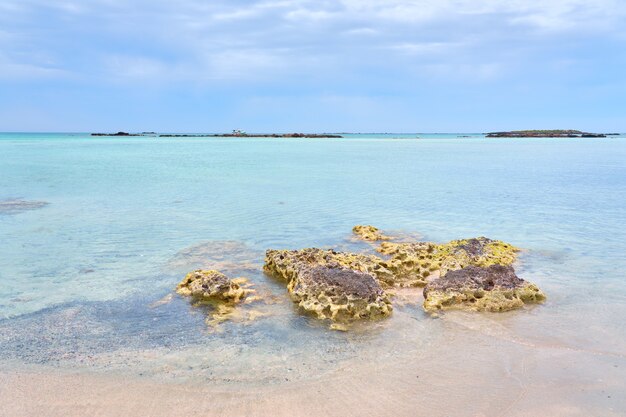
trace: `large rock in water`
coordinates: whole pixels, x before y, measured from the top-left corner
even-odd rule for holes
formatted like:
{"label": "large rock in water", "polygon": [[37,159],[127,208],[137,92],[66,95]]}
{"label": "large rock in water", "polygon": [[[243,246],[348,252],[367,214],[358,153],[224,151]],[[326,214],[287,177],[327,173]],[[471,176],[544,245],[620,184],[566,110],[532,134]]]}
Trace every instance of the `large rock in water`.
{"label": "large rock in water", "polygon": [[511,265],[515,260],[518,249],[507,243],[482,237],[469,239],[456,240],[443,244],[428,242],[398,243],[383,242],[377,250],[386,255],[390,255],[390,259],[386,260],[383,265],[392,273],[394,277],[392,282],[394,286],[425,286],[429,280],[445,275],[448,271],[461,269],[471,265],[484,267],[497,264],[502,265]]}
{"label": "large rock in water", "polygon": [[286,281],[288,290],[293,300],[303,309],[321,319],[329,319],[336,323],[347,323],[360,319],[372,319],[387,316],[392,312],[391,301],[371,272],[366,271],[369,258],[365,255],[345,254],[318,249],[305,249],[298,251],[267,250],[265,262],[265,271]]}
{"label": "large rock in water", "polygon": [[271,274],[279,276],[288,281],[292,279],[302,266],[326,266],[334,268],[341,268],[373,274],[383,287],[388,282],[393,282],[394,278],[392,272],[386,269],[384,260],[374,255],[352,253],[314,248],[307,248],[299,250],[267,250],[266,255],[264,269]]}
{"label": "large rock in water", "polygon": [[537,286],[518,277],[511,266],[497,265],[492,265],[485,267],[469,266],[462,269],[449,272],[442,277],[427,284],[423,291],[425,300],[423,305],[425,310],[431,312],[449,309],[460,309],[474,311],[506,311],[522,307],[524,304],[541,302],[545,300],[545,295]]}
{"label": "large rock in water", "polygon": [[197,270],[187,274],[183,280],[177,285],[177,293],[186,296],[190,296],[197,300],[218,302],[235,304],[240,302],[246,296],[247,291],[240,286],[238,282],[230,279],[225,275],[218,271],[214,270]]}

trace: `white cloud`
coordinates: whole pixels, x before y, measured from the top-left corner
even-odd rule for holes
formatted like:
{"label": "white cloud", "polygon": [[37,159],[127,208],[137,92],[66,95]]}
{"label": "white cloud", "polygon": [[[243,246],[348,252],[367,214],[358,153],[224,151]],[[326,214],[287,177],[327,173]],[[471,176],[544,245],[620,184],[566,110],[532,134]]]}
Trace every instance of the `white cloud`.
{"label": "white cloud", "polygon": [[[540,49],[550,36],[600,36],[618,38],[625,36],[626,1],[620,0],[276,0],[257,1],[141,0],[130,2],[124,0],[1,0],[0,5],[0,42],[4,55],[3,77],[16,76],[19,68],[35,77],[65,76],[70,71],[92,76],[91,61],[105,61],[104,71],[94,71],[97,75],[117,82],[127,80],[134,82],[147,81],[274,80],[278,82],[287,74],[316,76],[335,70],[358,72],[370,65],[388,66],[390,71],[401,71],[403,67],[454,68],[462,61],[488,78],[510,68],[484,56],[500,48],[509,53],[518,46],[521,55],[533,48]],[[11,43],[5,40],[11,34]]]}
{"label": "white cloud", "polygon": [[391,45],[388,48],[392,50],[397,51],[404,54],[411,55],[443,54],[448,53],[453,49],[460,48],[466,44],[462,42],[423,42],[419,43],[413,42],[405,42]]}
{"label": "white cloud", "polygon": [[343,33],[347,35],[356,36],[374,36],[380,34],[380,31],[369,27],[358,27],[360,28],[356,28],[344,31]]}
{"label": "white cloud", "polygon": [[70,75],[67,71],[53,67],[28,63],[18,62],[0,54],[0,80],[26,80],[45,79],[66,78],[70,76]]}

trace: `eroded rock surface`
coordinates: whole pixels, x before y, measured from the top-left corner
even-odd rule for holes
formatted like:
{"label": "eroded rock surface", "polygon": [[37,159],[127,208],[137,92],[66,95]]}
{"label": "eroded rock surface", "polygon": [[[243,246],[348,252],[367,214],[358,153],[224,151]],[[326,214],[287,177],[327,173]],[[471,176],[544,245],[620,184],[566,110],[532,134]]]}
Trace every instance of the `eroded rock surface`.
{"label": "eroded rock surface", "polygon": [[227,321],[250,322],[267,314],[257,310],[243,309],[240,305],[256,301],[260,298],[255,295],[249,296],[256,291],[250,289],[246,278],[229,279],[225,274],[215,270],[197,270],[187,274],[185,278],[177,285],[177,293],[191,297],[196,307],[204,306],[209,308],[206,323],[214,330],[218,330],[221,323]]}
{"label": "eroded rock surface", "polygon": [[390,259],[386,260],[383,265],[394,275],[393,285],[402,287],[417,286],[424,286],[429,281],[444,275],[449,271],[461,269],[468,266],[510,265],[515,261],[518,249],[507,243],[482,237],[469,239],[457,240],[444,244],[438,244],[430,242],[397,243],[383,242],[377,250],[383,254],[390,255]]}
{"label": "eroded rock surface", "polygon": [[373,226],[369,225],[358,225],[353,227],[352,231],[356,235],[363,240],[372,242],[390,240],[391,237],[385,235],[377,228]]}
{"label": "eroded rock surface", "polygon": [[232,280],[220,272],[215,270],[197,270],[187,274],[185,278],[177,285],[177,292],[182,295],[192,297],[196,300],[221,302],[234,304],[243,300],[247,294],[248,291],[240,286],[240,283],[245,282],[245,279]]}
{"label": "eroded rock surface", "polygon": [[267,250],[264,269],[272,274],[283,278],[289,282],[302,266],[327,266],[335,268],[344,268],[373,274],[381,283],[386,282],[393,282],[394,277],[391,271],[387,270],[384,266],[384,260],[374,255],[340,252],[330,249],[307,248],[300,250]]}
{"label": "eroded rock surface", "polygon": [[427,284],[424,290],[424,310],[431,312],[449,309],[460,309],[474,311],[506,311],[522,307],[525,304],[542,302],[546,299],[545,295],[537,286],[518,277],[511,266],[499,265],[491,265],[486,267],[470,266],[449,272],[442,277]]}
{"label": "eroded rock surface", "polygon": [[387,316],[392,312],[390,300],[373,273],[368,270],[376,267],[376,256],[371,256],[336,252],[331,250],[325,250],[312,248],[297,251],[275,250],[268,250],[266,256],[265,271],[286,281],[288,290],[293,300],[303,309],[321,319],[329,319],[336,323],[347,323],[359,319],[372,319]]}

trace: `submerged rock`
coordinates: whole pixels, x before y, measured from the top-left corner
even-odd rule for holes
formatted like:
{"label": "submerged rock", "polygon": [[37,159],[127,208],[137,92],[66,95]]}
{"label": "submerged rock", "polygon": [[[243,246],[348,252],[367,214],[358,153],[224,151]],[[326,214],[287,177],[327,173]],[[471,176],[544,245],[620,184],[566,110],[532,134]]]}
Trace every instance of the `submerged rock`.
{"label": "submerged rock", "polygon": [[48,205],[50,203],[43,201],[31,201],[20,199],[7,199],[3,200],[0,200],[0,214],[17,214],[26,211],[38,209],[42,208]]}
{"label": "submerged rock", "polygon": [[232,280],[220,272],[215,270],[197,270],[187,274],[183,280],[177,287],[177,292],[182,295],[191,297],[197,300],[218,302],[235,304],[240,302],[247,295],[248,290],[241,288],[240,283],[245,282],[245,279]]}
{"label": "submerged rock", "polygon": [[182,249],[171,258],[166,265],[166,268],[179,273],[186,271],[198,269],[207,270],[218,270],[228,275],[235,276],[241,274],[250,274],[254,273],[260,269],[262,265],[263,252],[249,247],[245,243],[238,241],[207,241]]}
{"label": "submerged rock", "polygon": [[429,283],[425,287],[423,292],[425,300],[423,306],[426,311],[432,312],[449,309],[460,309],[474,311],[506,311],[522,307],[524,304],[544,302],[546,296],[537,286],[518,277],[511,266],[499,265],[492,265],[484,267],[469,266],[462,269],[449,272],[442,277]]}
{"label": "submerged rock", "polygon": [[358,225],[353,227],[352,232],[360,238],[366,241],[380,241],[389,240],[392,238],[385,235],[377,228],[373,226],[369,225]]}
{"label": "submerged rock", "polygon": [[219,330],[219,326],[222,322],[231,321],[248,323],[268,314],[258,310],[244,309],[240,304],[247,304],[259,300],[258,295],[249,296],[254,290],[246,288],[250,285],[246,278],[229,279],[225,274],[215,270],[197,270],[187,274],[185,278],[177,285],[177,293],[191,297],[194,302],[194,306],[199,306],[209,307],[208,315],[205,321],[213,330]]}
{"label": "submerged rock", "polygon": [[389,298],[373,274],[367,270],[375,266],[374,257],[355,254],[345,254],[329,250],[312,248],[297,251],[277,250],[267,250],[264,270],[270,274],[286,281],[288,290],[293,300],[303,309],[321,319],[329,319],[336,323],[346,323],[360,319],[372,319],[387,316],[393,312]]}

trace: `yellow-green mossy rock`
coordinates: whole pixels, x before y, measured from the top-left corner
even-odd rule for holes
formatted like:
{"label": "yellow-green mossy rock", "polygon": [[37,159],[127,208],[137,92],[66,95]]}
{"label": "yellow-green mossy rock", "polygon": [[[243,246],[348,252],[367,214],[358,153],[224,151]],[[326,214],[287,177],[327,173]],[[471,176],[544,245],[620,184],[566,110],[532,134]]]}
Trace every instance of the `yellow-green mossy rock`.
{"label": "yellow-green mossy rock", "polygon": [[368,241],[380,241],[389,240],[392,238],[385,235],[377,228],[373,226],[369,225],[358,225],[353,227],[352,231],[356,235],[363,240]]}
{"label": "yellow-green mossy rock", "polygon": [[377,256],[364,254],[359,254],[314,248],[307,248],[299,250],[268,250],[266,254],[264,270],[273,275],[281,277],[287,281],[291,280],[302,265],[315,266],[327,266],[336,268],[338,267],[373,274],[381,284],[388,282],[393,282],[394,278],[393,273],[384,267],[385,261]]}
{"label": "yellow-green mossy rock", "polygon": [[399,243],[384,242],[377,250],[386,255],[391,255],[389,259],[383,261],[383,266],[391,272],[392,279],[387,282],[388,285],[398,287],[421,287],[426,285],[429,279],[436,277],[435,273],[440,269],[440,263],[437,255],[438,245],[429,242]]}
{"label": "yellow-green mossy rock", "polygon": [[294,251],[280,250],[267,250],[264,271],[286,281],[288,290],[292,298],[302,309],[313,314],[320,319],[329,319],[334,322],[345,323],[360,319],[373,319],[391,315],[392,307],[389,298],[373,274],[367,271],[373,261],[366,255],[347,254],[326,250],[312,248]]}
{"label": "yellow-green mossy rock", "polygon": [[229,279],[227,276],[216,270],[197,270],[187,274],[183,280],[177,285],[177,293],[185,296],[189,296],[200,301],[211,301],[236,304],[243,300],[249,291],[244,289],[234,280]]}
{"label": "yellow-green mossy rock", "polygon": [[448,271],[461,269],[467,266],[509,265],[515,261],[518,249],[507,243],[482,237],[470,239],[457,240],[444,244],[437,244],[429,242],[399,243],[383,242],[377,250],[383,254],[391,256],[383,264],[394,276],[394,285],[403,287],[412,286],[423,286],[433,279],[446,274]]}
{"label": "yellow-green mossy rock", "polygon": [[427,284],[423,292],[425,300],[423,306],[427,312],[436,312],[442,310],[456,309],[472,311],[481,311],[500,312],[519,308],[526,304],[543,302],[546,298],[545,294],[535,285],[517,277],[512,266],[498,265],[491,265],[486,267],[469,266],[459,270],[450,271],[442,277]]}
{"label": "yellow-green mossy rock", "polygon": [[510,244],[504,242],[483,237],[478,238],[455,240],[443,245],[439,245],[438,252],[440,256],[441,268],[441,276],[445,275],[448,271],[461,269],[470,265],[485,267],[492,265],[511,265],[516,259],[519,249]]}

